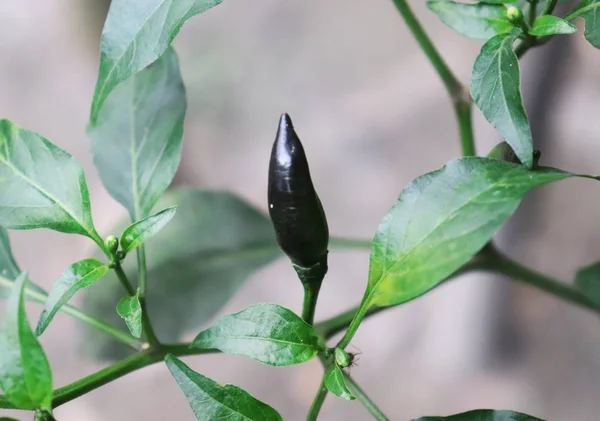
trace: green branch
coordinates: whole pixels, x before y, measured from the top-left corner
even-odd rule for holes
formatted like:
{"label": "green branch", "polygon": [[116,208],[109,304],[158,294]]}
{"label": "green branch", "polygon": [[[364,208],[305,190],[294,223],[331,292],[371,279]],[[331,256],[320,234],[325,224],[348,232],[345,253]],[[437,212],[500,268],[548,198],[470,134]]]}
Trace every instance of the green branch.
{"label": "green branch", "polygon": [[[474,271],[483,271],[505,275],[512,280],[533,286],[560,299],[580,307],[599,313],[600,309],[576,287],[569,284],[533,270],[507,257],[490,244],[471,260],[443,282],[447,282],[463,274]],[[357,306],[345,312],[315,324],[315,328],[318,334],[326,339],[328,339],[349,327],[361,306]],[[393,307],[376,307],[370,309],[363,317],[367,318]]]}
{"label": "green branch", "polygon": [[[163,360],[166,354],[172,354],[179,357],[182,356],[215,353],[220,352],[216,350],[201,350],[191,347],[191,343],[180,343],[182,344],[163,345],[158,349],[147,349],[136,353],[120,361],[72,383],[66,386],[56,389],[54,392],[52,403],[52,408],[55,408],[90,392],[117,379],[135,371]],[[5,396],[0,395],[0,408],[9,409],[18,409],[7,400]]]}
{"label": "green branch", "polygon": [[388,419],[369,397],[351,377],[345,372],[344,373],[345,382],[353,396],[354,395],[376,420],[381,421],[389,421]]}
{"label": "green branch", "polygon": [[472,102],[468,91],[456,77],[439,53],[406,1],[407,0],[393,0],[396,7],[411,32],[423,51],[426,55],[441,79],[452,101],[459,128],[462,151],[464,156],[471,156],[476,155],[471,120],[471,114]]}
{"label": "green branch", "polygon": [[325,378],[324,376],[321,382],[317,393],[307,415],[306,421],[316,421],[328,393],[328,390],[325,385]]}

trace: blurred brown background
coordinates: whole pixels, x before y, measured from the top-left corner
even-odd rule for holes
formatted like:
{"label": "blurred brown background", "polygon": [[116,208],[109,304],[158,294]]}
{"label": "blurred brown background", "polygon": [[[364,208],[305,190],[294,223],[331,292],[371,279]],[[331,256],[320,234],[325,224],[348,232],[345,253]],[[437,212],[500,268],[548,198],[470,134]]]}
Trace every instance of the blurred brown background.
{"label": "blurred brown background", "polygon": [[[280,112],[290,112],[308,153],[314,180],[328,215],[332,234],[369,239],[402,188],[411,178],[439,167],[460,153],[453,113],[443,87],[389,0],[339,0],[298,2],[270,0],[229,0],[187,23],[175,43],[189,97],[182,166],[176,183],[231,190],[265,210],[268,157]],[[600,414],[600,324],[596,315],[560,302],[538,291],[483,274],[471,274],[416,301],[374,317],[363,325],[352,343],[363,352],[352,374],[392,420],[407,420],[425,415],[444,415],[477,408],[514,409],[554,421],[591,421]],[[0,116],[41,134],[74,155],[85,167],[98,229],[104,236],[125,212],[105,191],[92,164],[85,132],[97,72],[99,36],[107,4],[100,0],[3,0],[0,4]],[[523,64],[523,88],[543,163],[579,172],[600,173],[600,53],[586,42],[581,33],[527,54]],[[513,257],[570,282],[576,269],[600,258],[600,230],[597,223],[600,189],[593,181],[569,180],[532,193],[499,237],[499,245]],[[160,364],[123,378],[56,410],[58,421],[155,420],[193,421],[194,417],[166,368]],[[302,420],[316,391],[322,371],[317,361],[278,370],[246,359],[220,355],[186,358],[191,367],[219,382],[237,384],[278,410],[287,421]],[[36,282],[47,288],[65,267],[93,252],[89,239],[46,231],[11,233],[15,256]],[[368,252],[331,252],[330,271],[323,289],[318,319],[333,315],[359,302],[367,279]],[[222,311],[229,314],[255,302],[276,302],[299,311],[302,291],[288,262],[282,260],[254,275]],[[62,386],[103,366],[79,355],[81,337],[75,321],[60,314],[42,340],[52,364],[56,386]],[[481,43],[461,37],[442,25],[420,0],[412,0],[414,9],[457,74],[466,82]],[[367,420],[371,418],[359,403],[328,397],[320,420]],[[475,119],[478,151],[485,154],[500,138],[476,110]],[[28,313],[33,321],[41,307],[32,304]],[[30,414],[1,411],[26,421]]]}

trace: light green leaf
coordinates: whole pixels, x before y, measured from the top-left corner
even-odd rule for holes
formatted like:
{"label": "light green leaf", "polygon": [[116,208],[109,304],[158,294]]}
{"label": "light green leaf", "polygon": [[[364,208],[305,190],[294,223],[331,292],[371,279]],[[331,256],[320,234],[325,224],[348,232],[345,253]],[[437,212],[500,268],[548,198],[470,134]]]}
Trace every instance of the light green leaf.
{"label": "light green leaf", "polygon": [[[198,332],[205,323],[209,322],[252,273],[282,255],[275,241],[275,237],[271,222],[264,214],[231,193],[188,189],[180,189],[166,193],[157,205],[158,210],[177,204],[177,216],[146,245],[149,283],[146,297],[149,316],[157,334],[162,341],[171,342],[179,340],[185,332],[193,331]],[[122,322],[113,309],[122,296],[122,289],[112,270],[106,281],[87,289],[85,293],[85,307],[87,312],[102,319],[118,324]],[[89,352],[99,357],[112,359],[129,354],[130,349],[88,329],[85,344]],[[124,270],[133,284],[137,285],[137,267],[135,258],[127,258],[124,262]]]}
{"label": "light green leaf", "polygon": [[83,170],[71,155],[60,149],[38,134],[21,128],[6,120],[0,120],[0,188],[3,192],[0,196],[0,225],[6,228],[21,229],[49,228],[60,232],[81,234],[89,237],[99,244],[103,244],[93,225],[88,191]]}
{"label": "light green leaf", "polygon": [[523,166],[495,159],[476,157],[468,157],[452,161],[441,169],[416,178],[402,191],[398,200],[382,221],[375,236],[371,253],[368,285],[364,303],[380,306],[392,306],[412,300],[433,288],[463,265],[485,245],[502,225],[513,213],[526,193],[533,188],[540,185],[574,176],[573,174],[550,168],[540,168],[532,171]]}
{"label": "light green leaf", "polygon": [[422,417],[412,421],[544,421],[544,420],[521,413],[505,410],[491,410],[483,409],[481,410],[475,410],[455,415],[443,417]]}
{"label": "light green leaf", "polygon": [[117,312],[119,315],[125,322],[132,335],[137,338],[140,338],[142,333],[142,311],[141,304],[139,300],[139,288],[137,292],[133,297],[125,297],[118,302],[117,307]]}
{"label": "light green leaf", "polygon": [[55,281],[46,301],[44,308],[39,318],[36,330],[36,335],[40,336],[48,326],[54,317],[56,313],[63,305],[67,303],[74,294],[81,289],[90,286],[106,274],[109,269],[107,265],[95,259],[90,258],[79,261],[68,267]]}
{"label": "light green leaf", "polygon": [[176,207],[174,206],[161,211],[152,216],[143,219],[131,225],[123,232],[120,243],[123,251],[127,253],[143,244],[155,235],[168,224],[176,213]]}
{"label": "light green leaf", "polygon": [[345,400],[354,400],[355,398],[346,386],[344,376],[342,370],[336,364],[332,364],[328,369],[325,375],[325,385],[330,392],[339,397]]}
{"label": "light green leaf", "polygon": [[520,1],[518,0],[482,0],[484,1],[480,1],[480,3],[495,4],[507,4],[516,3]]}
{"label": "light green leaf", "polygon": [[297,315],[288,309],[275,304],[262,303],[251,306],[237,313],[225,316],[218,320],[214,326],[200,333],[193,342],[194,346],[205,349],[218,349],[227,354],[248,357],[268,365],[277,366],[286,366],[305,362],[315,357],[319,350],[319,339],[313,327],[305,322]]}
{"label": "light green leaf", "polygon": [[506,16],[506,6],[499,4],[488,4],[484,3],[470,4],[454,2],[455,1],[440,0],[442,1],[427,1],[427,7],[439,16],[442,22],[460,34],[472,38],[486,40],[499,33],[509,32],[513,26],[508,20]]}
{"label": "light green leaf", "polygon": [[90,119],[91,125],[95,125],[104,102],[115,87],[158,59],[167,49],[185,22],[192,17],[220,4],[222,0],[140,0],[133,2],[126,0],[112,0],[102,34],[99,72],[93,100]]}
{"label": "light green leaf", "polygon": [[165,363],[188,401],[198,421],[226,420],[231,421],[279,421],[283,420],[276,410],[253,397],[241,388],[231,385],[222,386],[210,379],[192,370],[180,360],[170,354],[165,357]]}
{"label": "light green leaf", "polygon": [[582,268],[577,272],[574,283],[577,288],[582,291],[587,298],[597,306],[600,307],[600,261],[589,266]]}
{"label": "light green leaf", "polygon": [[576,7],[576,8],[565,17],[565,20],[571,21],[577,17],[582,17],[585,21],[585,28],[584,37],[595,47],[600,49],[600,0],[585,0]]}
{"label": "light green leaf", "polygon": [[475,102],[485,117],[503,136],[513,149],[523,164],[531,168],[533,161],[533,152],[531,131],[520,92],[520,76],[518,59],[513,50],[513,44],[522,31],[516,27],[511,32],[497,35],[486,42],[474,64],[471,83],[471,94]]}
{"label": "light green leaf", "polygon": [[20,409],[51,409],[52,393],[52,376],[50,366],[42,348],[29,325],[25,311],[24,300],[24,288],[27,275],[23,272],[17,279],[6,306],[6,314],[0,326],[0,385],[7,400]]}
{"label": "light green leaf", "polygon": [[564,19],[550,15],[544,15],[537,18],[529,31],[530,35],[539,36],[547,36],[559,34],[572,34],[577,31],[577,27]]}
{"label": "light green leaf", "polygon": [[[149,215],[152,209],[172,180],[180,161],[184,119],[186,108],[185,90],[181,78],[177,57],[173,49],[168,49],[162,57],[151,66],[140,72],[114,90],[103,107],[96,126],[88,129],[94,161],[102,181],[110,194],[129,211],[132,221],[137,221]],[[123,1],[117,1],[112,4],[119,4]]]}

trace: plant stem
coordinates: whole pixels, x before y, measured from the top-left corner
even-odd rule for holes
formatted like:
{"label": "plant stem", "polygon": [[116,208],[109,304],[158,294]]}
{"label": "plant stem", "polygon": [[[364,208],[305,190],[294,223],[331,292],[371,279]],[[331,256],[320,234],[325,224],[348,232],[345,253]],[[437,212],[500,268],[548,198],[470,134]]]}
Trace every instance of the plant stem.
{"label": "plant stem", "polygon": [[[529,27],[532,27],[534,22],[535,21],[537,12],[538,0],[530,0],[529,3],[528,20],[527,24],[528,23]],[[546,5],[548,4],[547,2]]]}
{"label": "plant stem", "polygon": [[344,349],[348,346],[366,315],[370,307],[369,302],[371,296],[365,296],[362,301],[352,319],[344,335],[341,339],[336,346],[336,348]]}
{"label": "plant stem", "polygon": [[331,237],[329,241],[330,248],[347,249],[371,249],[372,244],[372,240],[355,239],[335,237]]}
{"label": "plant stem", "polygon": [[533,270],[509,258],[494,247],[490,247],[488,251],[489,257],[484,264],[484,269],[493,272],[505,275],[515,280],[528,284],[553,295],[563,300],[571,303],[591,310],[600,313],[600,309],[577,288],[568,284]]}
{"label": "plant stem", "polygon": [[147,303],[146,300],[147,276],[147,271],[145,247],[146,246],[142,245],[136,249],[138,268],[138,296],[142,312],[142,319],[143,335],[151,345],[160,345],[160,342],[157,337],[152,326],[149,316]]}
{"label": "plant stem", "polygon": [[554,10],[558,2],[558,0],[547,0],[547,1],[544,8],[542,12],[542,15],[551,15]]}
{"label": "plant stem", "polygon": [[476,154],[471,115],[472,115],[472,104],[470,100],[466,101],[460,101],[454,104],[454,108],[457,121],[458,121],[462,152],[463,156],[475,156]]}
{"label": "plant stem", "polygon": [[[87,314],[81,310],[69,304],[65,304],[58,310],[64,313],[87,324],[92,327],[109,335],[115,339],[137,350],[140,349],[143,343],[126,332],[103,321],[93,317]],[[28,299],[44,305],[47,298],[47,294],[29,285],[36,285],[29,281],[25,284],[25,294]],[[11,289],[15,282],[0,276],[0,285]]]}
{"label": "plant stem", "polygon": [[462,151],[464,156],[471,156],[476,154],[475,151],[471,120],[471,100],[467,90],[459,81],[441,56],[418,20],[409,6],[406,0],[392,0],[400,14],[405,21],[409,29],[435,69],[444,84],[453,104],[458,123],[461,140]]}
{"label": "plant stem", "polygon": [[325,378],[323,377],[317,393],[314,399],[309,411],[307,415],[306,421],[316,421],[326,398],[328,391],[325,385]]}
{"label": "plant stem", "polygon": [[117,276],[121,284],[126,292],[129,296],[134,296],[135,294],[136,293],[123,270],[120,262],[116,262],[114,269]]}
{"label": "plant stem", "polygon": [[141,245],[136,249],[136,253],[138,266],[138,284],[140,292],[139,293],[140,297],[145,297],[147,286],[147,268],[146,261],[145,246]]}
{"label": "plant stem", "polygon": [[[203,354],[216,353],[220,351],[195,348],[189,343],[182,343],[178,344],[166,344],[157,349],[147,349],[136,353],[110,366],[61,388],[55,389],[51,407],[55,408],[79,397],[113,381],[132,372],[158,362],[162,361],[167,354],[172,354],[176,356],[196,355]],[[2,395],[0,395],[0,408],[11,409],[17,409]]]}
{"label": "plant stem", "polygon": [[388,421],[388,419],[374,403],[368,396],[350,376],[345,372],[344,373],[345,382],[350,391],[361,403],[377,421]]}
{"label": "plant stem", "polygon": [[307,284],[304,284],[304,297],[302,313],[302,319],[307,323],[312,325],[314,322],[314,318],[318,297],[320,289],[320,285],[316,289],[311,286]]}

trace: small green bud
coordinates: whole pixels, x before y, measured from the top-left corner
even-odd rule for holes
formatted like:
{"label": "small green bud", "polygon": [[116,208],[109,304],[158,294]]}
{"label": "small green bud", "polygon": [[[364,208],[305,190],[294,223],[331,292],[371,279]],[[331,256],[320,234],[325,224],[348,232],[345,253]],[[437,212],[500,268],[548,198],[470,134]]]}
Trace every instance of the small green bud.
{"label": "small green bud", "polygon": [[105,238],[104,243],[107,250],[110,254],[114,256],[116,253],[118,249],[119,245],[119,241],[114,235],[110,235]]}
{"label": "small green bud", "polygon": [[514,25],[519,26],[525,25],[524,24],[524,19],[522,11],[517,7],[513,6],[511,6],[507,8],[506,14],[508,21]]}
{"label": "small green bud", "polygon": [[352,358],[351,355],[342,349],[338,348],[335,348],[334,352],[334,356],[335,362],[339,367],[344,368],[350,366],[352,362]]}

